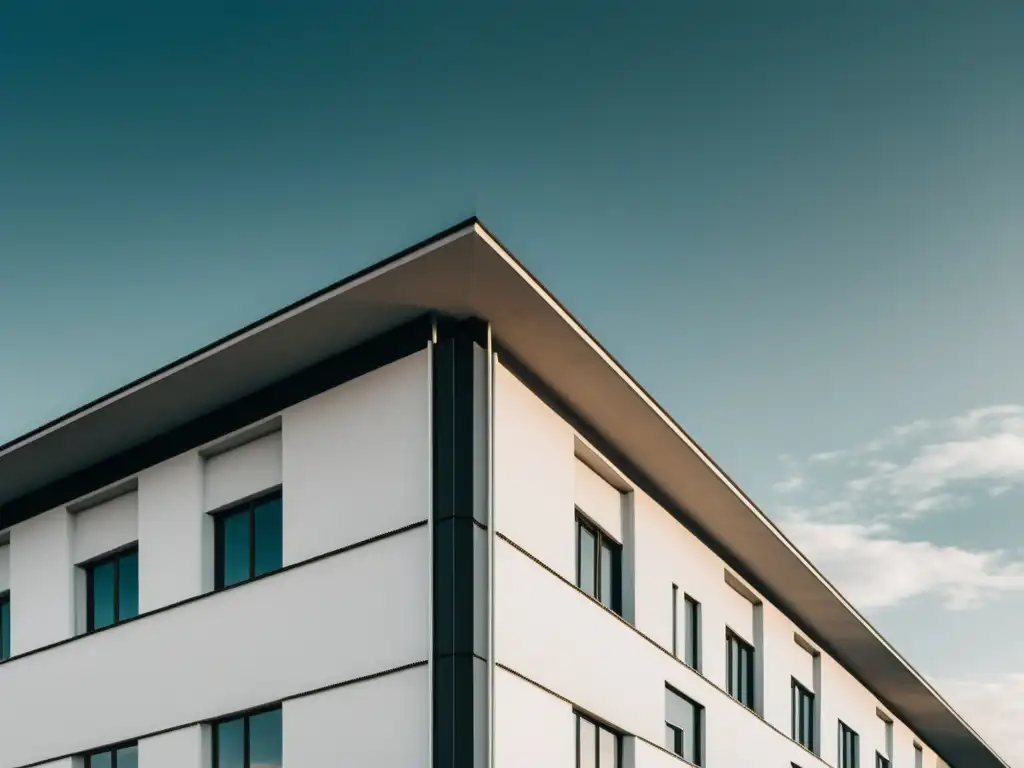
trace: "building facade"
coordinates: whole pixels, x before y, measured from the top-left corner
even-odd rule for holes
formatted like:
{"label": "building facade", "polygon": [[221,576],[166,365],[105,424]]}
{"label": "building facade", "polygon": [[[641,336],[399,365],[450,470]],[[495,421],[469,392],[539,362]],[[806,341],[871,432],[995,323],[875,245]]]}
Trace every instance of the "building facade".
{"label": "building facade", "polygon": [[320,768],[324,766],[663,768],[681,765],[864,768],[988,768],[1005,764],[820,576],[715,465],[478,223],[471,220],[0,448],[0,768]]}

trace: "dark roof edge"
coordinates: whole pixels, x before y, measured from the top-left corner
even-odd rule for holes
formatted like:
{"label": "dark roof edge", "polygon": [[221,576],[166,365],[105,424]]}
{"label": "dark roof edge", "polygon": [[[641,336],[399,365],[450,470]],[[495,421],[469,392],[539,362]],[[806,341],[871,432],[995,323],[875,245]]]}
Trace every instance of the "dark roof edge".
{"label": "dark roof edge", "polygon": [[74,418],[156,378],[252,331],[329,293],[367,276],[407,256],[479,223],[474,215],[392,255],[388,256],[289,304],[152,371],[47,422],[0,445],[0,455]]}

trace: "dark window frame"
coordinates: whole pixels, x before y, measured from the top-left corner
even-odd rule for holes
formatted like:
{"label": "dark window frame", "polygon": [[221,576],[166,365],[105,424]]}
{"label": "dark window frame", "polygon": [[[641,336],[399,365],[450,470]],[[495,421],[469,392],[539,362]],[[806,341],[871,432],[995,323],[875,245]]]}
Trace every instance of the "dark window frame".
{"label": "dark window frame", "polygon": [[[0,593],[0,662],[7,660],[11,657],[10,640],[12,634],[10,625],[11,621],[10,590]],[[7,622],[3,622],[3,608],[5,605],[7,609]],[[2,641],[5,633],[9,641],[5,644]]]}
{"label": "dark window frame", "polygon": [[[622,590],[622,545],[610,536],[581,510],[577,506],[575,520],[576,587],[582,590],[582,559],[581,554],[582,530],[586,530],[594,538],[594,590],[596,594],[590,597],[621,616]],[[602,550],[606,547],[611,554],[612,570],[611,586],[612,594],[609,601],[605,603],[602,593]]]}
{"label": "dark window frame", "polygon": [[[816,746],[816,733],[815,712],[816,698],[815,694],[803,685],[795,678],[791,678],[791,738],[814,754]],[[803,723],[802,706],[805,702],[809,709],[809,731],[806,735],[806,741],[798,725]]]}
{"label": "dark window frame", "polygon": [[891,768],[891,762],[890,758],[886,756],[881,753],[876,751],[876,768]]}
{"label": "dark window frame", "polygon": [[[678,609],[678,601],[679,589],[677,584],[672,583],[672,655],[678,659],[678,620],[679,616]],[[684,628],[684,637],[685,635],[685,626]]]}
{"label": "dark window frame", "polygon": [[[256,508],[265,503],[276,500],[281,503],[282,526],[283,524],[283,489],[279,486],[267,492],[259,494],[239,503],[212,512],[214,527],[214,553],[215,591],[251,581],[259,577],[255,574],[256,560],[255,514]],[[224,554],[224,528],[227,520],[246,514],[248,518],[249,546],[248,559],[248,578],[227,586],[224,582],[225,559]],[[275,570],[267,573],[273,573],[283,567],[283,557],[282,564]]]}
{"label": "dark window frame", "polygon": [[[754,712],[756,704],[756,685],[755,648],[730,628],[726,627],[726,673],[727,691],[730,696]],[[734,672],[740,672],[745,673],[749,702],[742,697],[743,691],[734,689]],[[737,656],[742,659],[744,653],[748,655],[743,670],[734,670],[732,646],[734,643],[737,647]]]}
{"label": "dark window frame", "polygon": [[701,640],[702,626],[701,603],[688,594],[684,594],[684,632],[688,632],[685,637],[684,664],[698,672],[701,672]]}
{"label": "dark window frame", "polygon": [[[837,764],[837,768],[859,768],[859,734],[840,720],[838,721]],[[847,735],[849,738],[850,752],[846,749],[848,740]]]}
{"label": "dark window frame", "polygon": [[671,750],[677,756],[698,767],[703,766],[705,757],[704,752],[704,734],[706,711],[704,706],[692,698],[683,693],[673,686],[666,684],[666,689],[673,694],[689,703],[695,713],[694,732],[694,754],[692,760],[683,756],[682,751],[682,742],[685,732],[680,726],[665,720],[666,727],[673,733],[674,744],[679,747],[679,751]]}
{"label": "dark window frame", "polygon": [[219,738],[219,725],[239,720],[243,720],[243,761],[242,768],[251,768],[250,741],[250,720],[254,717],[274,711],[282,711],[282,731],[283,729],[283,706],[279,703],[239,713],[217,719],[210,722],[211,738],[211,762],[212,768],[218,768],[220,747]]}
{"label": "dark window frame", "polygon": [[[576,754],[575,763],[576,768],[581,768],[581,721],[584,720],[595,727],[595,768],[608,768],[600,765],[600,739],[602,731],[610,734],[615,738],[616,768],[621,768],[623,757],[623,734],[606,723],[590,715],[575,709],[575,750]],[[248,765],[242,768],[249,768]]]}
{"label": "dark window frame", "polygon": [[138,748],[138,740],[134,740],[92,750],[82,755],[83,761],[83,768],[91,768],[93,759],[98,756],[108,754],[110,755],[110,762],[111,768],[117,768],[117,753],[121,750],[133,747]]}
{"label": "dark window frame", "polygon": [[[118,625],[124,622],[137,618],[140,612],[137,604],[135,615],[125,618],[120,617],[120,600],[121,560],[134,555],[136,559],[136,568],[138,568],[139,545],[137,541],[130,544],[86,562],[79,566],[85,571],[86,579],[86,634]],[[96,569],[108,564],[114,564],[113,595],[113,605],[114,617],[111,624],[99,628],[95,627],[95,573]],[[136,570],[136,584],[138,584],[138,570]]]}

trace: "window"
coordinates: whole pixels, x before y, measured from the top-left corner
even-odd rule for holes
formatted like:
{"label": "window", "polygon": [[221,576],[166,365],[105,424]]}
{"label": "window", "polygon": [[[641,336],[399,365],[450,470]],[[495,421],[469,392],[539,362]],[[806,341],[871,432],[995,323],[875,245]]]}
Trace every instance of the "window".
{"label": "window", "polygon": [[133,743],[96,751],[84,756],[84,768],[138,768],[138,754],[137,745]]}
{"label": "window", "polygon": [[791,704],[792,726],[792,738],[807,749],[813,752],[815,748],[814,705],[814,694],[802,686],[796,679],[792,679],[792,700]]}
{"label": "window", "polygon": [[85,565],[87,576],[87,631],[91,632],[136,617],[138,613],[138,547],[132,547]]}
{"label": "window", "polygon": [[915,768],[923,768],[923,749],[921,745],[914,743],[915,763]]}
{"label": "window", "polygon": [[213,729],[213,768],[280,768],[282,764],[282,710],[278,707],[273,709],[247,715],[216,723]]}
{"label": "window", "polygon": [[698,766],[703,765],[703,722],[704,708],[689,698],[666,685],[666,748],[678,756]]}
{"label": "window", "polygon": [[672,586],[672,654],[678,658],[678,586],[673,583]]}
{"label": "window", "polygon": [[700,643],[701,633],[701,604],[688,595],[684,599],[685,623],[685,648],[684,661],[690,667],[699,672],[701,667],[701,647]]}
{"label": "window", "polygon": [[577,521],[577,586],[584,592],[615,612],[620,614],[620,572],[621,546],[609,538],[590,522],[578,514]]}
{"label": "window", "polygon": [[589,719],[577,712],[576,717],[577,741],[577,768],[618,768],[621,761],[621,739],[619,734]]}
{"label": "window", "polygon": [[216,588],[221,589],[278,570],[282,567],[282,500],[280,490],[271,494],[243,504],[215,516],[216,557]]}
{"label": "window", "polygon": [[9,593],[0,595],[0,661],[8,659],[11,654],[11,637],[10,614],[10,600]]}
{"label": "window", "polygon": [[859,768],[859,737],[857,733],[840,721],[838,727],[839,731],[838,750],[838,763],[837,768]]}
{"label": "window", "polygon": [[755,708],[754,685],[754,651],[753,647],[727,628],[726,632],[727,672],[727,683],[728,693],[751,710]]}
{"label": "window", "polygon": [[890,760],[886,757],[881,754],[876,752],[876,768],[890,768]]}

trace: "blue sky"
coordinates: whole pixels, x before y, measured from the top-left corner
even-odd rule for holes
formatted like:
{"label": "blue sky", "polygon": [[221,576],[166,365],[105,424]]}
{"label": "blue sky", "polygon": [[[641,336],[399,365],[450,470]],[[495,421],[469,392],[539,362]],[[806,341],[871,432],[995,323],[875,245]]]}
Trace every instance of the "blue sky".
{"label": "blue sky", "polygon": [[709,2],[433,4],[185,0],[148,3],[15,0],[0,7],[0,441],[4,441],[470,214],[477,214],[680,421],[1006,756],[1024,763],[1024,742],[1015,728],[1024,714],[1024,666],[1013,641],[1024,630],[1024,301],[1024,8],[1013,2]]}

